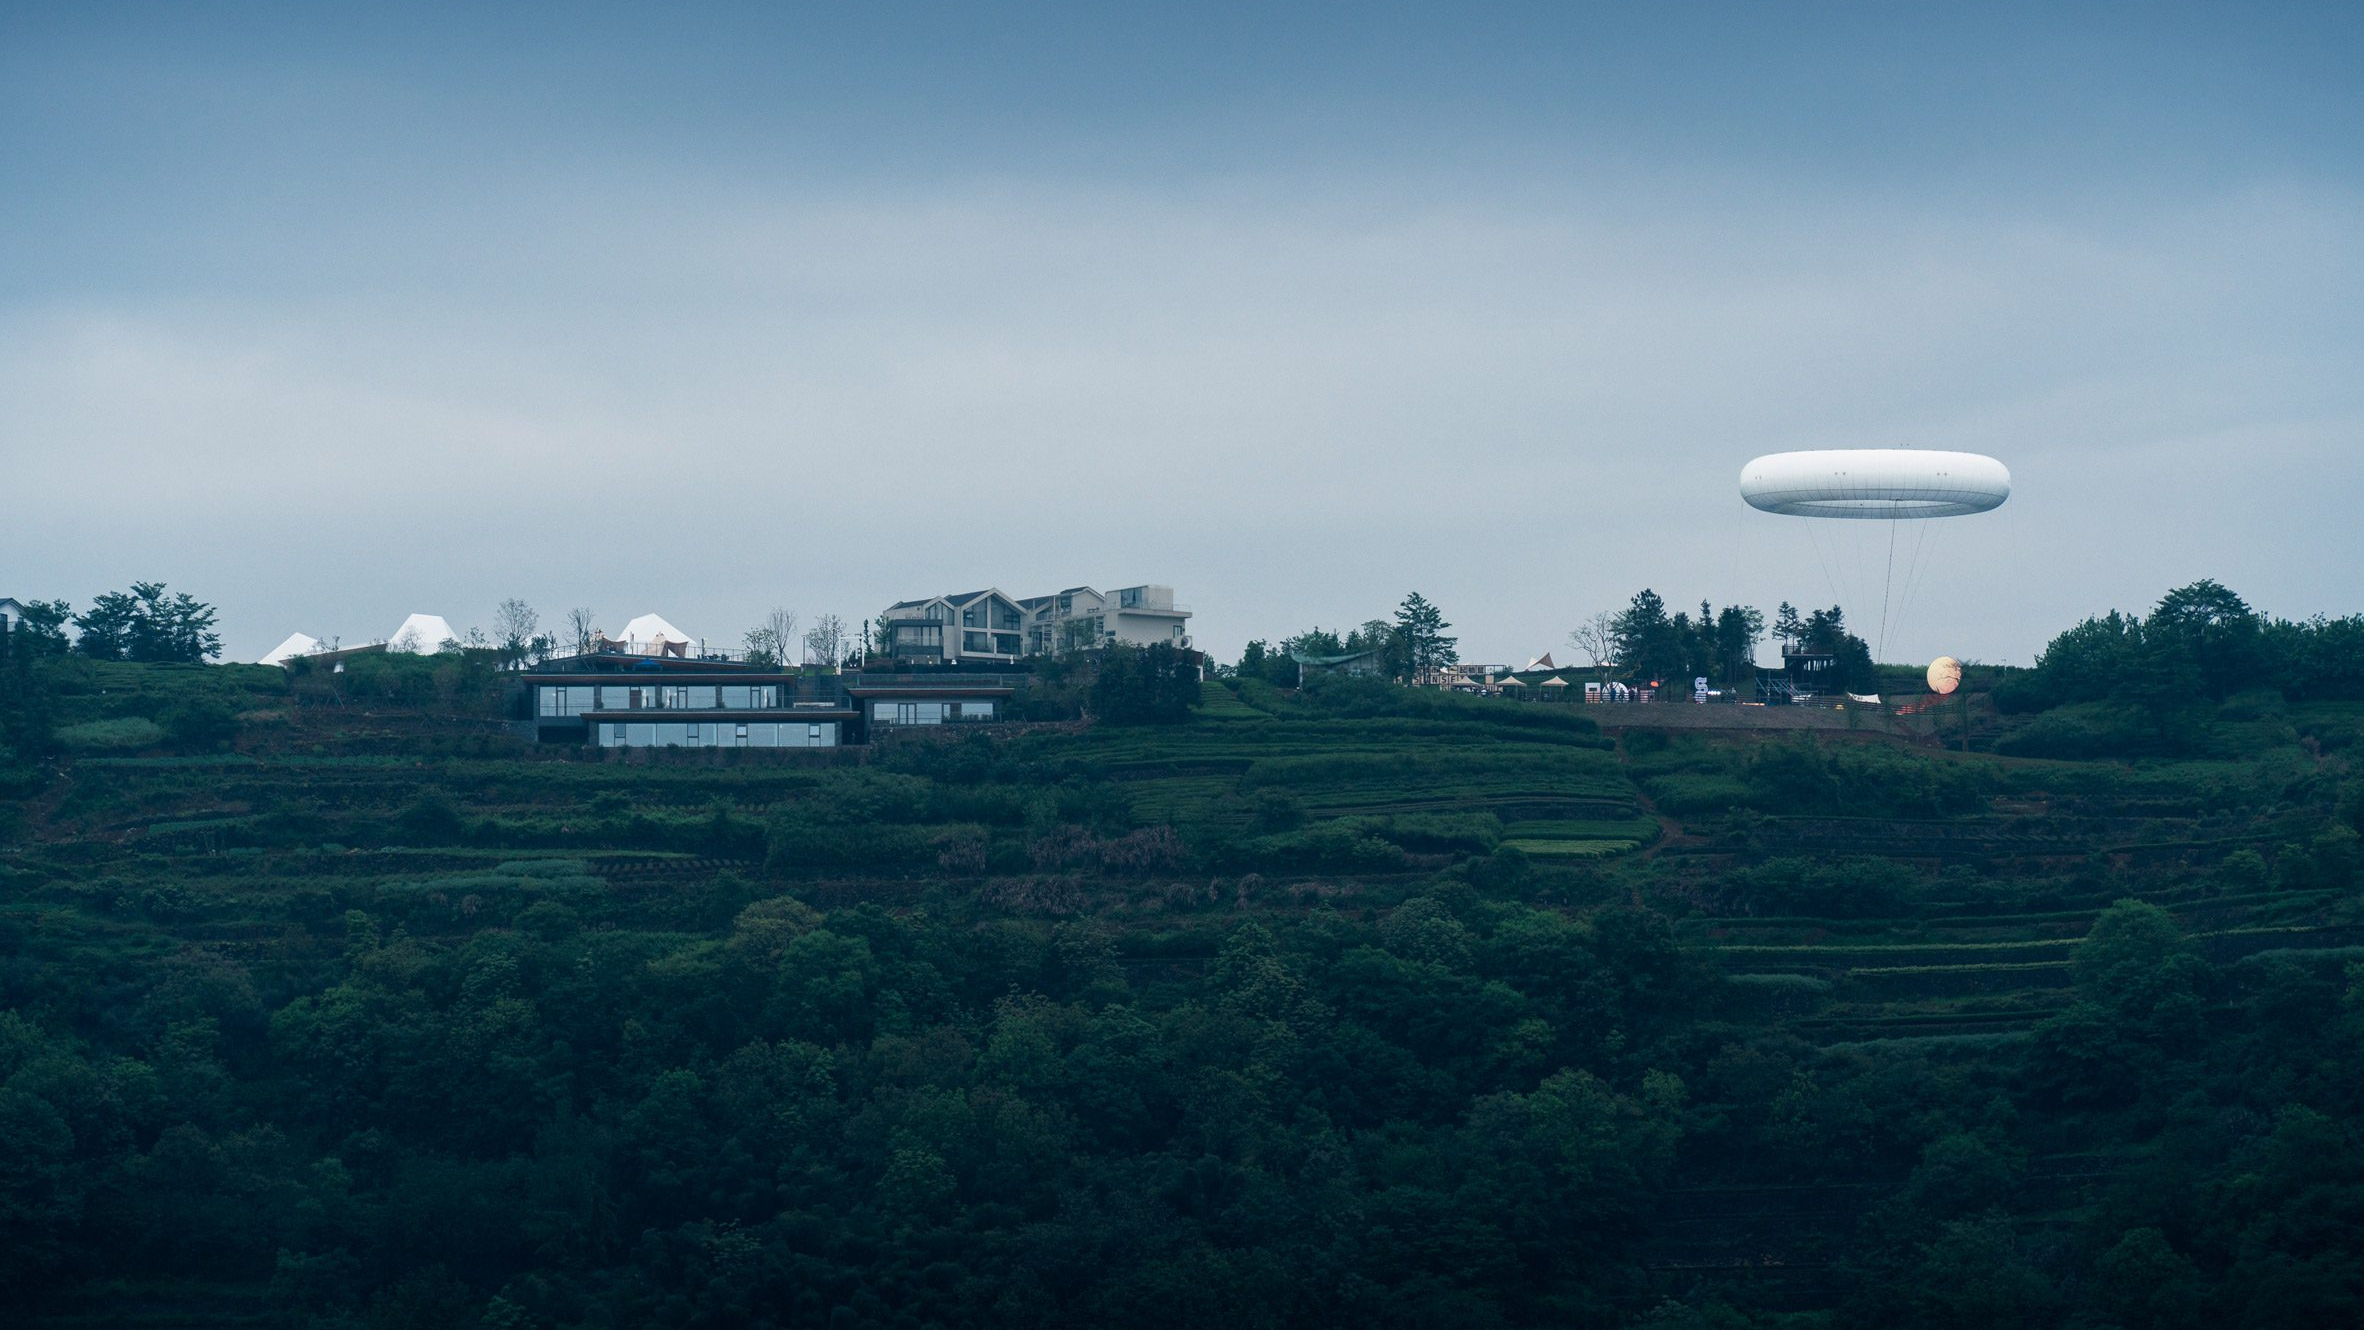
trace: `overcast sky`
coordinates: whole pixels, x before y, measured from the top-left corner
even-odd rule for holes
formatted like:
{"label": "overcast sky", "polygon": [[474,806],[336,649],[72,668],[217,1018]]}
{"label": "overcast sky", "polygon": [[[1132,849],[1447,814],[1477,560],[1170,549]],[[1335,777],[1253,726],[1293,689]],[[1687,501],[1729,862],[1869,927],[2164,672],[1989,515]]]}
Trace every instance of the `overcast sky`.
{"label": "overcast sky", "polygon": [[2012,468],[2016,493],[1997,514],[1904,528],[1883,656],[2024,662],[2073,620],[2212,575],[2278,615],[2364,610],[2364,6],[1976,6],[1510,6],[54,5],[11,0],[0,23],[0,595],[73,599],[153,578],[217,604],[230,658],[253,658],[293,630],[362,642],[420,610],[487,627],[499,599],[594,607],[608,629],[653,609],[694,635],[733,640],[772,604],[866,618],[892,599],[951,590],[1171,583],[1210,651],[1387,614],[1408,589],[1440,603],[1471,659],[1522,661],[1647,585],[1673,603],[1846,604],[1857,627],[1878,630],[1887,528],[1768,517],[1740,503],[1736,473],[1755,453],[1805,447],[1912,446],[1992,452]]}

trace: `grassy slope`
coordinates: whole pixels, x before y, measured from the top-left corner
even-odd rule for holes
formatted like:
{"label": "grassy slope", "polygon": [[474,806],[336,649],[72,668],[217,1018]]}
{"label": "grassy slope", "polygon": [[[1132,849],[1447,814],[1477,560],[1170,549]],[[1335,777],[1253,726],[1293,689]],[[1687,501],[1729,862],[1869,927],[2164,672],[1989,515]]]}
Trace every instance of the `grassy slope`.
{"label": "grassy slope", "polygon": [[[1192,965],[1246,912],[1290,916],[1315,901],[1383,908],[1434,867],[1502,845],[1533,861],[1521,891],[1574,904],[1628,894],[1676,914],[1682,938],[1731,974],[1730,1019],[1795,1035],[1839,1058],[1935,1058],[1976,1078],[2006,1076],[2010,1043],[2065,1003],[2070,946],[2112,898],[2141,894],[2175,910],[2220,961],[2277,950],[2300,954],[2364,942],[2352,898],[2226,880],[2226,855],[2280,844],[2324,793],[2307,785],[2315,759],[2295,743],[2270,742],[2243,756],[2141,766],[1908,755],[1976,792],[1967,804],[1867,814],[1851,808],[1790,812],[1762,791],[1763,738],[1685,736],[1643,752],[1606,746],[1581,723],[1540,726],[1517,704],[1472,703],[1425,716],[1322,715],[1263,689],[1210,688],[1201,716],[1183,728],[955,739],[949,754],[906,742],[869,756],[875,766],[954,770],[966,744],[1024,764],[1030,784],[1002,790],[998,767],[910,826],[924,836],[973,827],[999,856],[981,871],[916,863],[835,867],[763,861],[761,823],[781,811],[828,801],[862,778],[851,755],[592,755],[534,750],[479,721],[399,708],[289,709],[266,677],[238,672],[247,721],[234,753],[80,757],[27,805],[17,844],[0,861],[0,936],[23,972],[90,973],[115,979],[191,945],[231,953],[275,993],[301,991],[317,963],[342,947],[342,911],[363,908],[416,934],[459,935],[502,925],[545,900],[594,916],[629,905],[628,926],[698,933],[728,922],[667,909],[670,892],[725,872],[775,880],[820,899],[910,901],[945,890],[1003,900],[1033,869],[1013,860],[1053,822],[1180,829],[1200,859],[1149,873],[1085,873],[1066,904],[1120,923],[1135,961]],[[1759,1285],[1758,1296],[1814,1305],[1821,1255],[1854,1218],[1846,1192],[1806,1180],[1724,1176],[1703,1160],[1671,1197],[1654,1258],[1667,1269]],[[1908,866],[1918,887],[1875,913],[1799,918],[1734,892],[1735,873],[1765,857],[1880,858]],[[77,725],[121,719],[194,676],[129,671],[63,718]],[[2086,1142],[2065,1142],[2048,1176],[2099,1177]],[[2061,1182],[2060,1207],[2080,1205],[2091,1184]],[[1663,844],[1650,792],[1679,831]],[[1779,1196],[1781,1223],[1763,1223],[1763,1196]]]}

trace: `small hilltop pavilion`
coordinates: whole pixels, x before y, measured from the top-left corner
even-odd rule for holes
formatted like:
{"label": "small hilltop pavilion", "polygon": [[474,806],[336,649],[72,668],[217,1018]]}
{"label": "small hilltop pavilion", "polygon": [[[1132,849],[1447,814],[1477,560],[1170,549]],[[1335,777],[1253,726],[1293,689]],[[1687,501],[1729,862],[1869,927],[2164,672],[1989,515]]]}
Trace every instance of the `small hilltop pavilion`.
{"label": "small hilltop pavilion", "polygon": [[415,654],[435,654],[443,650],[445,642],[457,642],[458,636],[444,616],[414,613],[408,616],[392,635],[385,640],[387,651]]}

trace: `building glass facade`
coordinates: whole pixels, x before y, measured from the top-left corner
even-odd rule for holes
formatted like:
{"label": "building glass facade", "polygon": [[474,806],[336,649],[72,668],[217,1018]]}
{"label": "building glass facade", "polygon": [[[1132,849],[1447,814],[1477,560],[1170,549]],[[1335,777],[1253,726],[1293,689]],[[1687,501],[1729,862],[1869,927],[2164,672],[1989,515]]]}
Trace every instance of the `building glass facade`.
{"label": "building glass facade", "polygon": [[536,688],[536,713],[543,717],[570,717],[602,712],[656,710],[693,711],[778,709],[782,703],[779,685],[648,684],[541,685]]}
{"label": "building glass facade", "polygon": [[600,747],[699,747],[784,748],[835,747],[838,741],[838,725],[834,722],[811,722],[756,720],[707,720],[693,721],[647,722],[633,721],[603,721],[594,726]]}
{"label": "building glass facade", "polygon": [[614,682],[553,682],[533,684],[529,713],[541,721],[540,736],[546,740],[589,742],[604,747],[818,748],[839,746],[850,712],[837,702],[798,702],[796,684],[723,681],[709,675],[705,680],[630,679]]}
{"label": "building glass facade", "polygon": [[923,725],[996,720],[997,704],[993,701],[943,701],[875,700],[870,704],[870,718],[875,725]]}

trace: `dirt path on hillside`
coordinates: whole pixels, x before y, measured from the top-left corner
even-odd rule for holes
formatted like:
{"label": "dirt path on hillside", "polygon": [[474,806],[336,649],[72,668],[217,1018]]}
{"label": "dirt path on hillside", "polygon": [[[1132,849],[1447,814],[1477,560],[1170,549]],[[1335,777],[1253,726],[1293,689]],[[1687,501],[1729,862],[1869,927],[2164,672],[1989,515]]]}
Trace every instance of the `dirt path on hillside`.
{"label": "dirt path on hillside", "polygon": [[[1640,851],[1638,858],[1645,861],[1653,859],[1668,845],[1679,841],[1688,844],[1697,843],[1704,839],[1690,834],[1677,819],[1660,811],[1647,793],[1628,776],[1637,806],[1658,824],[1661,834],[1658,839]],[[1616,753],[1621,771],[1629,764],[1623,730],[1615,732]]]}

